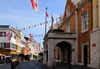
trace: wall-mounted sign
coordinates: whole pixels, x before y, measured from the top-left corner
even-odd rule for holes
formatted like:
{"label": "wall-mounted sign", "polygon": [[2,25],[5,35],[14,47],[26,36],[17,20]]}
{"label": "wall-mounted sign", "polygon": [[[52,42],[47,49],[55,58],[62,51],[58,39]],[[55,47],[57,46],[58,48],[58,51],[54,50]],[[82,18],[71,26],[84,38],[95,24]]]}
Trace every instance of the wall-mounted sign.
{"label": "wall-mounted sign", "polygon": [[96,44],[92,44],[92,47],[96,47]]}

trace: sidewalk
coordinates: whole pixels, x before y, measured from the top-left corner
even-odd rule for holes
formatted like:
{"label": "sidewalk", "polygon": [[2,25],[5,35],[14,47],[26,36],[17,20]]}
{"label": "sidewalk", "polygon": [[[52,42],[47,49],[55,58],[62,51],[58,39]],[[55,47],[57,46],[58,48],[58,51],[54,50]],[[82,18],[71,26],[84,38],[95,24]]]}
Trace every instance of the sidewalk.
{"label": "sidewalk", "polygon": [[[81,65],[71,65],[71,67],[69,68],[69,65],[67,63],[56,62],[56,66],[54,68],[53,67],[49,67],[46,65],[42,63],[38,62],[38,60],[32,60],[27,62],[27,61],[24,61],[24,62],[19,62],[19,65],[15,67],[15,69],[25,69],[25,68],[19,68],[24,63],[25,64],[27,63],[27,66],[29,64],[32,63],[32,64],[35,64],[33,66],[35,65],[37,67],[37,69],[96,69],[96,68],[87,67],[87,66],[81,66]],[[0,69],[11,69],[11,63],[0,64]],[[28,67],[28,69],[34,69],[34,67],[33,68],[30,68]],[[41,66],[41,68],[38,68],[39,67]],[[37,67],[37,66],[39,66]]]}
{"label": "sidewalk", "polygon": [[72,65],[70,66],[66,63],[56,62],[56,66],[53,68],[50,69],[95,69],[97,68],[93,68],[86,66],[76,65]]}

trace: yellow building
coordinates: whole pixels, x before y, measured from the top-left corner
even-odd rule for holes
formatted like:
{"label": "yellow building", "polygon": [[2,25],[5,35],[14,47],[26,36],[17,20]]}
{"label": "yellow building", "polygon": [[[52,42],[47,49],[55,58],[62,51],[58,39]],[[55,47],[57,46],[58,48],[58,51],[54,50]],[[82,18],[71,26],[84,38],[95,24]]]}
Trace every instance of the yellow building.
{"label": "yellow building", "polygon": [[98,27],[99,29],[99,14],[98,16],[99,12],[99,8],[98,3],[99,5],[99,0],[92,0],[92,4],[93,10],[92,8],[93,14],[92,18],[93,16],[93,30],[97,29]]}
{"label": "yellow building", "polygon": [[20,30],[17,30],[16,42],[18,47],[17,48],[17,54],[20,54],[21,52],[21,39]]}

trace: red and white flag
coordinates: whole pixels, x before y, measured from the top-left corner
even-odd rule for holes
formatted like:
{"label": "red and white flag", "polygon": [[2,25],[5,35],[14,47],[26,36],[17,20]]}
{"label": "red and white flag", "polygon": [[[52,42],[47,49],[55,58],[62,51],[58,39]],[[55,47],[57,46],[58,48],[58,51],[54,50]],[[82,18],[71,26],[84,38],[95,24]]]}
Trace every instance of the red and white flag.
{"label": "red and white flag", "polygon": [[46,10],[46,17],[48,17],[48,12]]}
{"label": "red and white flag", "polygon": [[48,17],[49,16],[47,10],[47,6],[46,8],[46,17]]}
{"label": "red and white flag", "polygon": [[54,20],[53,15],[51,16],[52,22],[53,24]]}
{"label": "red and white flag", "polygon": [[37,12],[38,12],[38,0],[30,0],[32,4],[32,8]]}
{"label": "red and white flag", "polygon": [[33,38],[33,34],[30,33],[29,36],[31,40]]}
{"label": "red and white flag", "polygon": [[8,32],[6,35],[9,40],[11,39],[12,35],[12,33]]}

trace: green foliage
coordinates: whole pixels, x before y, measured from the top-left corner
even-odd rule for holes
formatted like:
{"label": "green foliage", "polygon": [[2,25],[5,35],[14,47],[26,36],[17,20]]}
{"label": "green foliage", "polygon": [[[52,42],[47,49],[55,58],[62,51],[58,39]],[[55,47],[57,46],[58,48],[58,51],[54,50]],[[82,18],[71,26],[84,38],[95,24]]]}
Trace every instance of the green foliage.
{"label": "green foliage", "polygon": [[33,55],[33,57],[38,57],[40,55]]}

